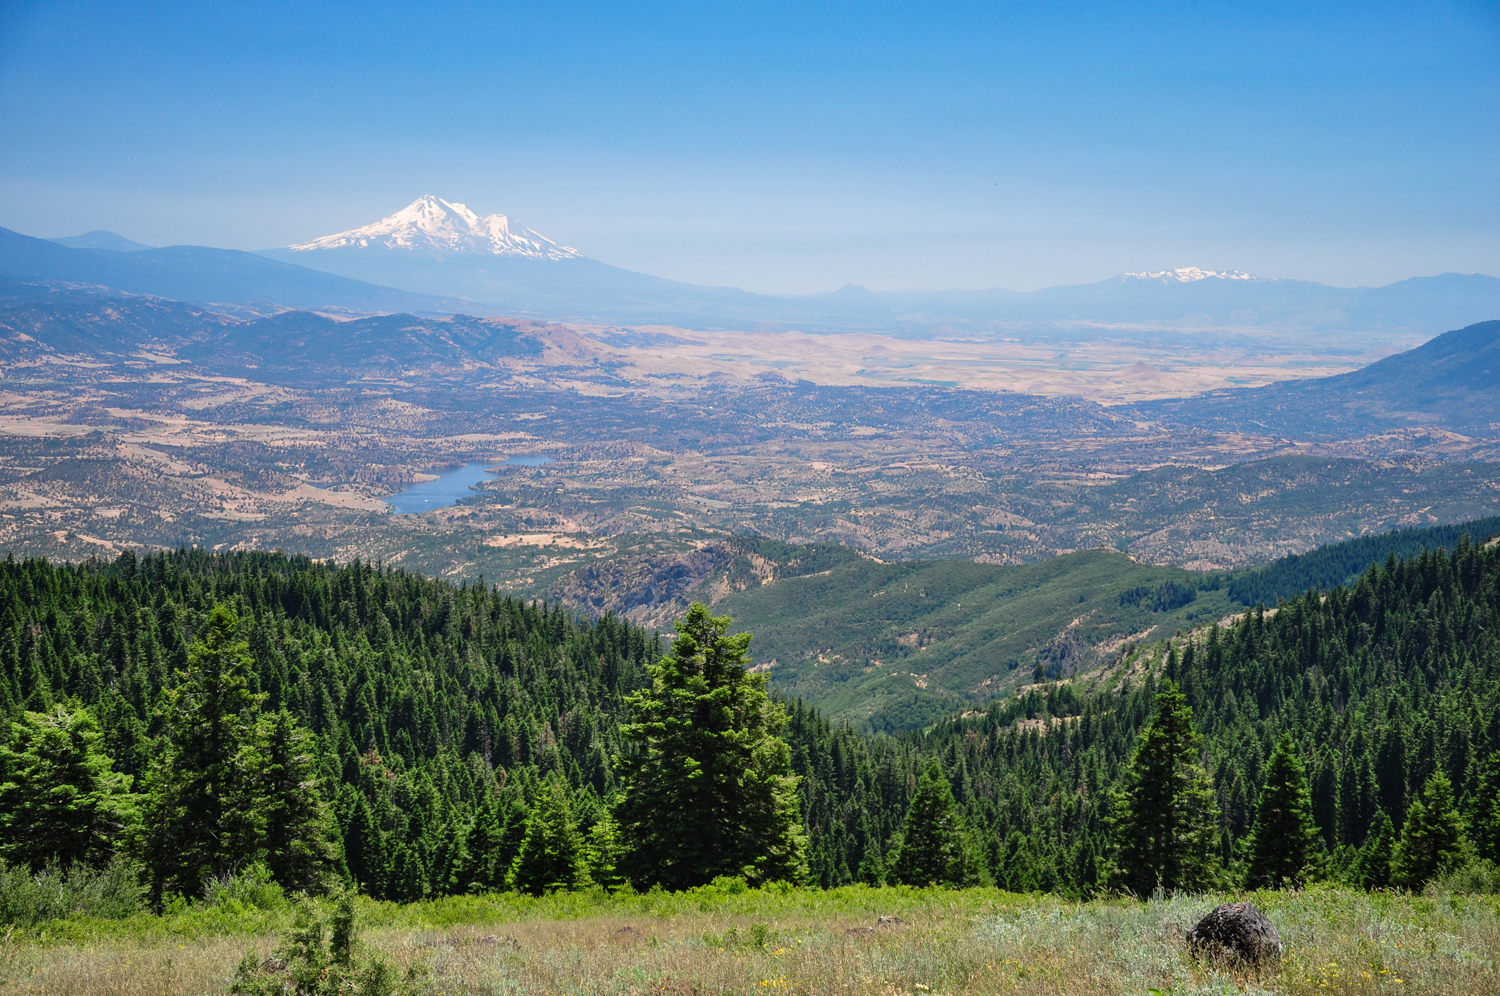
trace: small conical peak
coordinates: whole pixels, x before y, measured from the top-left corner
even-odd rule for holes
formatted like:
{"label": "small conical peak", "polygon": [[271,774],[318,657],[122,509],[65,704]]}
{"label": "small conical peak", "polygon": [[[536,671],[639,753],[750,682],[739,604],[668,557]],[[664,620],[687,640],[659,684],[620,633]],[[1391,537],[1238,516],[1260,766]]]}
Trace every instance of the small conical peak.
{"label": "small conical peak", "polygon": [[553,242],[531,229],[515,225],[503,214],[479,215],[463,203],[449,201],[425,194],[401,210],[375,223],[288,247],[297,252],[355,248],[423,251],[434,255],[467,254],[510,256],[554,260],[582,258],[576,250]]}

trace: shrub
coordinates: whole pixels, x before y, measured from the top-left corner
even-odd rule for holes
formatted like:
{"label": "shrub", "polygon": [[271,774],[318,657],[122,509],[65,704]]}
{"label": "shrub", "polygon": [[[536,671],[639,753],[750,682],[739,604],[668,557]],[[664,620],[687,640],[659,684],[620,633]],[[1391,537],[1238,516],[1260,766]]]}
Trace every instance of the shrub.
{"label": "shrub", "polygon": [[257,861],[237,874],[230,874],[208,881],[204,886],[203,905],[210,907],[223,907],[229,910],[239,908],[271,911],[286,908],[287,902],[280,886],[276,882],[267,866]]}
{"label": "shrub", "polygon": [[1436,879],[1429,888],[1452,894],[1500,894],[1500,866],[1488,859],[1472,858],[1464,864],[1450,872]]}
{"label": "shrub", "polygon": [[229,992],[242,996],[334,996],[353,992],[365,996],[393,996],[412,991],[416,977],[411,972],[402,983],[381,959],[362,956],[357,939],[353,893],[345,891],[337,896],[324,924],[324,906],[305,897],[296,906],[292,926],[272,957],[261,959],[255,950],[248,951],[239,965]]}
{"label": "shrub", "polygon": [[0,924],[25,927],[52,920],[79,915],[107,919],[124,919],[142,910],[142,891],[138,866],[121,856],[117,856],[100,869],[78,862],[63,870],[53,863],[37,873],[0,862]]}

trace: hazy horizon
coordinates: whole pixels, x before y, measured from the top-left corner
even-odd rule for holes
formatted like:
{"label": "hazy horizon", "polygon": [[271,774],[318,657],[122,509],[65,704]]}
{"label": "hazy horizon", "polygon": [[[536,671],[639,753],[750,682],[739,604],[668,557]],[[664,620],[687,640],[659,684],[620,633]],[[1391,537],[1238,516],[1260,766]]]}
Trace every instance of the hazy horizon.
{"label": "hazy horizon", "polygon": [[173,4],[125,12],[109,5],[9,4],[0,15],[0,121],[11,138],[0,152],[0,225],[42,238],[106,229],[138,242],[266,250],[374,222],[427,192],[510,218],[603,263],[690,283],[801,295],[853,284],[877,290],[1002,288],[1021,291],[1191,265],[1356,288],[1446,272],[1500,273],[1500,16],[1491,5],[1459,3],[1318,10],[1076,5],[1040,13],[982,8],[761,7],[752,12],[599,6],[529,7],[285,5],[235,11]]}

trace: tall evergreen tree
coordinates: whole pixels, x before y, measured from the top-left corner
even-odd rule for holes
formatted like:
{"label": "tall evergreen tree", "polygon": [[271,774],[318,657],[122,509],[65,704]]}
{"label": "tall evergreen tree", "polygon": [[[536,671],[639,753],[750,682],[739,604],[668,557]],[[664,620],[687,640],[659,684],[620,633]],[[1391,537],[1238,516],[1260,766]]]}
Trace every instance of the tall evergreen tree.
{"label": "tall evergreen tree", "polygon": [[1367,889],[1382,889],[1391,885],[1391,869],[1396,837],[1394,825],[1384,810],[1378,810],[1365,843],[1360,850],[1356,866],[1357,884]]}
{"label": "tall evergreen tree", "polygon": [[343,839],[348,871],[360,888],[371,895],[380,896],[385,894],[389,871],[389,858],[386,852],[384,837],[364,796],[360,793],[357,798]]}
{"label": "tall evergreen tree", "polygon": [[590,827],[585,846],[588,879],[593,883],[610,890],[620,888],[625,882],[618,869],[620,850],[618,826],[611,813],[606,812]]}
{"label": "tall evergreen tree", "polygon": [[956,887],[974,884],[976,880],[974,862],[968,850],[964,822],[955,804],[950,782],[937,762],[933,761],[921,778],[917,791],[907,812],[899,844],[891,858],[886,873],[887,882],[919,886],[933,884]]}
{"label": "tall evergreen tree", "polygon": [[1115,796],[1112,822],[1116,849],[1110,875],[1111,886],[1145,897],[1159,887],[1168,890],[1200,890],[1214,885],[1218,874],[1217,835],[1218,809],[1210,778],[1199,761],[1202,739],[1192,726],[1192,711],[1178,687],[1166,680],[1156,696],[1156,711],[1140,737],[1122,788]]}
{"label": "tall evergreen tree", "polygon": [[1310,812],[1314,824],[1326,847],[1331,849],[1337,845],[1339,796],[1337,761],[1330,754],[1324,754],[1317,762],[1310,778],[1303,776],[1304,789],[1311,782],[1311,790],[1309,794]]}
{"label": "tall evergreen tree", "polygon": [[241,769],[253,781],[247,790],[253,804],[260,811],[264,833],[258,847],[277,882],[287,890],[316,891],[341,863],[336,827],[318,789],[313,740],[288,711],[280,710],[258,719],[248,757],[242,758]]}
{"label": "tall evergreen tree", "polygon": [[526,825],[526,833],[509,875],[510,886],[517,891],[537,895],[576,888],[587,882],[587,858],[583,840],[574,819],[571,802],[566,786],[554,779],[544,782],[539,791]]}
{"label": "tall evergreen tree", "polygon": [[1478,857],[1500,863],[1500,752],[1490,753],[1485,762],[1473,802],[1473,815],[1470,821],[1471,835]]}
{"label": "tall evergreen tree", "polygon": [[1285,734],[1278,743],[1268,764],[1257,817],[1251,836],[1248,874],[1248,886],[1277,888],[1302,884],[1314,854],[1317,831],[1312,813],[1312,802],[1303,764],[1290,734]]}
{"label": "tall evergreen tree", "polygon": [[1392,859],[1392,883],[1398,887],[1418,891],[1430,881],[1456,868],[1465,858],[1466,843],[1463,822],[1455,804],[1452,787],[1446,775],[1439,771],[1429,778],[1420,797],[1409,805],[1406,821]]}
{"label": "tall evergreen tree", "polygon": [[754,884],[778,880],[801,881],[807,873],[795,778],[790,772],[790,748],[779,735],[786,723],[785,710],[766,695],[766,676],[747,671],[749,634],[728,636],[729,617],[712,617],[704,604],[695,602],[679,624],[671,653],[649,668],[651,686],[629,698],[635,720],[623,729],[635,749],[620,762],[623,796],[616,813],[623,847],[620,870],[634,885],[679,889],[703,884],[719,876],[742,876]]}
{"label": "tall evergreen tree", "polygon": [[179,674],[179,685],[168,694],[163,717],[166,730],[165,744],[146,778],[147,795],[138,844],[150,872],[153,899],[167,890],[196,895],[203,884],[257,858],[266,815],[251,793],[253,779],[245,749],[253,744],[255,708],[265,695],[250,692],[249,679],[253,665],[247,641],[237,637],[238,619],[223,605],[215,607],[200,638],[189,647],[187,669]]}
{"label": "tall evergreen tree", "polygon": [[134,815],[134,798],[129,794],[130,776],[113,772],[111,759],[103,752],[103,737],[88,709],[70,711],[60,704],[48,713],[25,712],[22,721],[13,723],[10,743],[0,748],[0,772],[6,773],[0,788],[0,857],[39,870],[51,861],[65,867],[80,862],[99,865],[111,856]]}

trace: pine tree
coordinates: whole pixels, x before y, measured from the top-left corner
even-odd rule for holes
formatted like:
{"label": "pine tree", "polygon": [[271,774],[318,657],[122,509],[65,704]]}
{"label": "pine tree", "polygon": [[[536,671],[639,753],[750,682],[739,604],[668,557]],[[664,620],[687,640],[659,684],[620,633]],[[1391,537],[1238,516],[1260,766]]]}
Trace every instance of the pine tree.
{"label": "pine tree", "polygon": [[318,790],[318,781],[313,772],[315,746],[308,734],[285,709],[260,718],[254,733],[253,758],[243,763],[253,781],[249,791],[262,815],[265,831],[259,847],[277,883],[289,891],[316,891],[340,863],[335,827]]}
{"label": "pine tree", "polygon": [[1337,816],[1339,803],[1337,763],[1333,757],[1325,755],[1316,763],[1310,778],[1304,777],[1304,785],[1311,783],[1309,798],[1312,819],[1325,847],[1331,849],[1337,845],[1338,820]]}
{"label": "pine tree", "polygon": [[80,862],[99,865],[111,856],[134,813],[134,798],[129,794],[130,776],[113,772],[111,759],[103,752],[103,736],[88,709],[71,712],[59,704],[49,713],[25,713],[22,721],[12,724],[13,737],[8,746],[0,747],[0,771],[8,773],[0,789],[0,858],[28,866],[34,873],[52,861],[64,867]]}
{"label": "pine tree", "polygon": [[578,888],[587,882],[586,855],[583,840],[574,821],[571,801],[565,786],[555,779],[542,784],[526,825],[526,835],[510,871],[509,880],[512,889],[534,895]]}
{"label": "pine tree", "polygon": [[1451,784],[1446,775],[1439,771],[1428,779],[1420,798],[1410,804],[1400,840],[1396,844],[1392,860],[1392,883],[1401,888],[1418,891],[1430,881],[1454,869],[1466,859],[1466,844],[1463,823],[1455,804]]}
{"label": "pine tree", "polygon": [[1391,867],[1395,844],[1395,828],[1389,816],[1382,809],[1377,809],[1376,816],[1365,843],[1359,853],[1356,869],[1357,884],[1366,889],[1383,889],[1391,884]]}
{"label": "pine tree", "polygon": [[1217,834],[1218,810],[1210,778],[1198,760],[1202,739],[1193,729],[1191,708],[1175,685],[1167,680],[1156,697],[1156,712],[1140,737],[1121,791],[1115,793],[1112,832],[1115,853],[1110,875],[1111,886],[1141,896],[1148,896],[1158,887],[1168,890],[1197,890],[1212,887],[1218,875]]}
{"label": "pine tree", "polygon": [[380,896],[385,894],[389,871],[389,860],[385,847],[384,837],[374,818],[367,800],[361,792],[357,798],[344,839],[345,856],[351,877],[369,895]]}
{"label": "pine tree", "polygon": [[147,797],[138,841],[149,870],[153,900],[169,890],[195,895],[203,884],[257,858],[266,815],[252,795],[253,772],[246,771],[246,747],[253,742],[254,708],[264,696],[249,691],[249,678],[253,664],[246,641],[237,638],[238,619],[227,607],[218,606],[210,614],[204,634],[189,648],[187,670],[179,674],[180,684],[169,693],[163,717],[167,732],[165,747],[147,775]]}
{"label": "pine tree", "polygon": [[886,870],[886,880],[891,883],[923,886],[934,884],[957,887],[974,884],[976,878],[973,861],[966,846],[966,828],[955,804],[950,783],[937,762],[933,761],[919,783],[917,791],[907,812],[899,843]]}
{"label": "pine tree", "polygon": [[1039,887],[1038,860],[1029,838],[1018,830],[1012,830],[1006,840],[993,871],[997,886],[1011,892],[1024,893],[1036,891]]}
{"label": "pine tree", "polygon": [[1302,885],[1313,856],[1317,833],[1312,813],[1312,802],[1303,765],[1290,734],[1285,734],[1278,743],[1268,764],[1257,817],[1249,845],[1248,887],[1277,888]]}
{"label": "pine tree", "polygon": [[392,861],[387,888],[387,892],[390,897],[402,902],[419,902],[428,895],[428,884],[426,871],[416,848],[408,844],[402,844],[398,849]]}
{"label": "pine tree", "polygon": [[618,889],[626,884],[618,869],[620,850],[618,826],[611,813],[605,812],[589,830],[585,846],[587,875],[591,882],[610,890]]}
{"label": "pine tree", "polygon": [[790,772],[790,749],[779,734],[786,724],[786,712],[765,693],[767,677],[747,671],[749,634],[728,636],[729,617],[712,617],[704,604],[695,602],[677,628],[671,654],[649,668],[652,686],[629,698],[635,720],[622,730],[636,748],[620,764],[624,796],[616,812],[624,851],[619,869],[637,887],[659,884],[670,889],[692,888],[720,876],[742,876],[753,884],[781,880],[799,882],[807,875],[795,777]]}
{"label": "pine tree", "polygon": [[1472,837],[1478,857],[1500,863],[1500,751],[1489,755],[1483,768],[1473,802],[1473,816],[1470,822]]}

